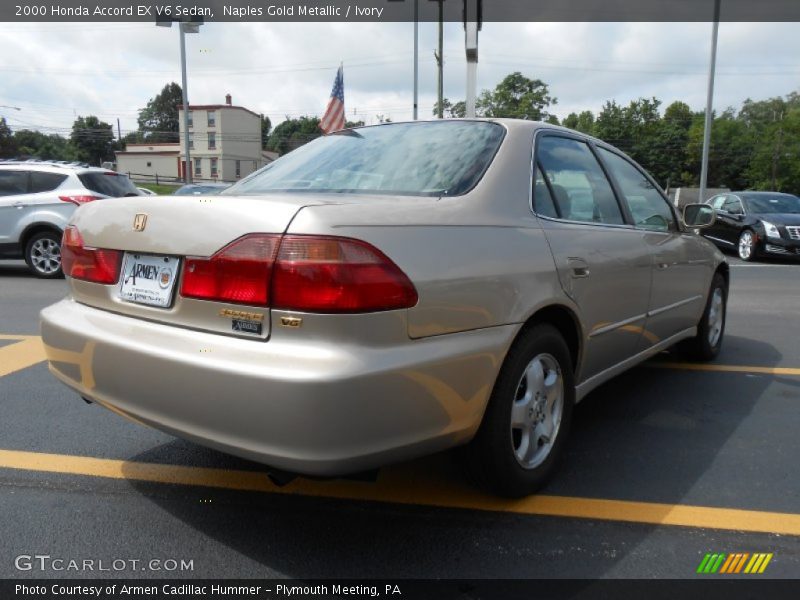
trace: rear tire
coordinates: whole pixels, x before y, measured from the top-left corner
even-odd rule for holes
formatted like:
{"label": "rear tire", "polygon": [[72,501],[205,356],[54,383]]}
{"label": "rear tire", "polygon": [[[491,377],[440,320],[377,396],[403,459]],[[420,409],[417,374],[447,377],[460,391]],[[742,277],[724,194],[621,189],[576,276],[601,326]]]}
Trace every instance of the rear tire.
{"label": "rear tire", "polygon": [[31,272],[37,277],[45,279],[53,279],[62,277],[61,256],[61,235],[53,231],[45,231],[33,235],[26,244],[24,258]]}
{"label": "rear tire", "polygon": [[549,325],[541,324],[533,327],[514,343],[504,362],[489,401],[478,434],[465,449],[464,456],[468,472],[478,485],[495,494],[508,497],[522,497],[532,494],[544,484],[552,473],[562,453],[572,417],[575,395],[575,386],[571,356],[568,347],[558,330]]}
{"label": "rear tire", "polygon": [[697,334],[694,338],[681,342],[679,349],[689,358],[696,361],[706,362],[714,359],[719,353],[723,339],[726,320],[726,313],[728,290],[726,282],[723,276],[718,271],[713,278],[705,309],[697,328]]}

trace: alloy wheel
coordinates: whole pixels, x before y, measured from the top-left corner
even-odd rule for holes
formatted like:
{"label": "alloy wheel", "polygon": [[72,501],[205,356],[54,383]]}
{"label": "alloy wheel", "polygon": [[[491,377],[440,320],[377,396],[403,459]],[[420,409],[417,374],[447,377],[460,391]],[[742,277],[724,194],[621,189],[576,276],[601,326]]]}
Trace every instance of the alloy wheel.
{"label": "alloy wheel", "polygon": [[511,413],[511,440],[516,460],[524,469],[533,469],[545,461],[551,452],[560,428],[564,405],[564,381],[557,361],[551,354],[543,353],[534,357],[526,368],[517,386]]}
{"label": "alloy wheel", "polygon": [[46,275],[51,275],[59,271],[61,267],[61,256],[60,245],[52,239],[48,238],[42,238],[35,241],[31,247],[30,256],[31,265],[39,272]]}

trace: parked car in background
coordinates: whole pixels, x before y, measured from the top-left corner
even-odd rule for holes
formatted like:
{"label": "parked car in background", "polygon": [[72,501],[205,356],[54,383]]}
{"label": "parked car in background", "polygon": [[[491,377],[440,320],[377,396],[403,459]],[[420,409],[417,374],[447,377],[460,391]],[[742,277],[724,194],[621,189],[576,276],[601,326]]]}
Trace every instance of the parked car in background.
{"label": "parked car in background", "polygon": [[683,221],[653,179],[629,158],[608,144],[567,129],[536,122],[499,119],[395,123],[344,130],[312,141],[223,191],[224,200],[199,207],[193,198],[138,198],[88,205],[74,215],[65,233],[64,260],[71,296],[42,311],[42,334],[52,373],[79,394],[133,420],[265,464],[279,472],[326,476],[354,473],[464,444],[464,457],[476,481],[495,493],[511,496],[529,495],[544,483],[564,449],[574,405],[603,382],[677,343],[695,360],[715,358],[724,336],[729,267],[720,251],[693,230],[711,224],[715,212],[704,203],[686,206]]}
{"label": "parked car in background", "polygon": [[180,196],[185,195],[215,195],[230,187],[230,184],[222,183],[200,183],[198,184],[187,184],[177,189],[172,195],[176,195]]}
{"label": "parked car in background", "polygon": [[35,161],[7,161],[0,161],[0,258],[8,259],[23,258],[32,272],[39,278],[53,278],[61,276],[61,241],[63,229],[78,206],[95,200],[113,197],[136,196],[141,194],[127,176],[108,170],[75,163]]}
{"label": "parked car in background", "polygon": [[703,231],[703,235],[725,250],[736,251],[741,260],[750,261],[762,256],[787,256],[800,257],[800,197],[785,193],[744,191],[720,194],[711,198],[706,202],[716,210],[716,219],[714,224]]}

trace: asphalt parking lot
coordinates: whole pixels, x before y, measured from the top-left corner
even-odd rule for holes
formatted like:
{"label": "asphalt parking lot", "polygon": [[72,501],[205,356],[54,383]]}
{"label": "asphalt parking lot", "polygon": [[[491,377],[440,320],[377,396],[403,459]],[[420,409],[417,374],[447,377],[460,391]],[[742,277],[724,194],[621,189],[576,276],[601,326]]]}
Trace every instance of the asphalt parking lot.
{"label": "asphalt parking lot", "polygon": [[[578,406],[567,456],[555,478],[540,495],[516,502],[494,500],[475,491],[464,479],[451,452],[382,470],[377,482],[299,480],[276,489],[257,466],[136,425],[98,407],[88,405],[48,374],[38,338],[38,311],[66,294],[64,281],[41,281],[29,276],[21,262],[0,264],[0,577],[169,577],[592,578],[693,578],[706,553],[772,553],[764,574],[734,577],[796,578],[800,576],[800,328],[800,263],[742,263],[730,257],[732,275],[726,339],[716,362],[696,368],[667,353],[597,389]],[[122,569],[95,571],[19,570],[18,556],[39,554],[68,560],[127,561]],[[169,560],[191,562],[191,568],[172,570]]]}

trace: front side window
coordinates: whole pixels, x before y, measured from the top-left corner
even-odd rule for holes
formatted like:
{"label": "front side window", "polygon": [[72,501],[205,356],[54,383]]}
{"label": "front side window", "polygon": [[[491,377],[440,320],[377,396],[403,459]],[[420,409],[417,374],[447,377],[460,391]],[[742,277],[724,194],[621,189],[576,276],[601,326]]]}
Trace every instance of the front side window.
{"label": "front side window", "polygon": [[28,172],[19,170],[0,170],[0,196],[7,196],[27,193],[28,179]]}
{"label": "front side window", "polygon": [[612,188],[599,163],[586,143],[578,140],[554,136],[543,136],[537,143],[537,160],[548,183],[560,218],[576,221],[610,224],[623,224],[624,220]]}
{"label": "front side window", "polygon": [[465,193],[477,184],[491,162],[505,134],[505,129],[501,125],[488,122],[451,121],[396,123],[346,130],[319,138],[283,156],[226,190],[225,194],[259,194],[275,192],[355,193],[378,195],[457,196]]}
{"label": "front side window", "polygon": [[211,132],[209,133],[208,134],[208,149],[215,149],[216,147],[216,138],[215,133]]}
{"label": "front side window", "polygon": [[215,111],[208,111],[207,114],[207,126],[210,127],[215,127],[216,121],[216,115]]}
{"label": "front side window", "polygon": [[619,185],[632,216],[636,227],[658,231],[673,231],[677,229],[673,213],[666,200],[647,177],[630,162],[617,154],[604,148],[598,148],[599,153]]}
{"label": "front side window", "polygon": [[210,161],[210,173],[212,178],[216,178],[218,175],[218,159],[216,158],[211,158]]}
{"label": "front side window", "polygon": [[202,163],[200,158],[195,158],[194,161],[194,175],[199,177],[202,173],[201,165]]}

